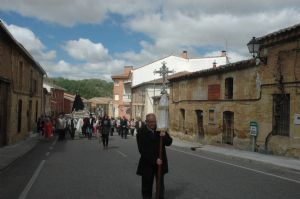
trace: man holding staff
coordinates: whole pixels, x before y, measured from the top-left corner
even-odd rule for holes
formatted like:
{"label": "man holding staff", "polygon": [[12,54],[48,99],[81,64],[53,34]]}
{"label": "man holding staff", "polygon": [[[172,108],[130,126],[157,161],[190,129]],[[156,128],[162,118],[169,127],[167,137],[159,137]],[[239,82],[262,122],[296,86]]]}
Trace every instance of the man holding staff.
{"label": "man holding staff", "polygon": [[137,175],[142,176],[142,193],[143,199],[152,199],[152,192],[154,177],[155,176],[156,180],[156,184],[158,185],[156,190],[157,194],[157,199],[164,199],[164,176],[168,171],[168,165],[166,151],[165,146],[170,146],[172,143],[172,139],[168,133],[163,131],[156,131],[157,126],[155,114],[151,113],[146,116],[146,125],[138,131],[137,136],[137,141],[138,149],[141,155],[138,166],[137,171]]}

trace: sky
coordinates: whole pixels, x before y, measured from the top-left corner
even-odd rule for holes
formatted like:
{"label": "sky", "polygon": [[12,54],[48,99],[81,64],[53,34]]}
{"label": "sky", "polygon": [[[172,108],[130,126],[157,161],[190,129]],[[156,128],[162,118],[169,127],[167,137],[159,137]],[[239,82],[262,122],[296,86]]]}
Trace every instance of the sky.
{"label": "sky", "polygon": [[78,79],[97,78],[111,81],[111,74],[122,74],[124,66],[139,67],[170,55],[179,56],[182,51],[187,50],[189,58],[196,58],[220,55],[221,50],[226,50],[231,63],[251,57],[246,45],[253,36],[258,37],[300,23],[300,0],[251,0],[247,1],[233,0],[137,0],[0,0],[0,18],[15,38],[24,46],[46,71],[49,77],[62,77],[70,79]]}

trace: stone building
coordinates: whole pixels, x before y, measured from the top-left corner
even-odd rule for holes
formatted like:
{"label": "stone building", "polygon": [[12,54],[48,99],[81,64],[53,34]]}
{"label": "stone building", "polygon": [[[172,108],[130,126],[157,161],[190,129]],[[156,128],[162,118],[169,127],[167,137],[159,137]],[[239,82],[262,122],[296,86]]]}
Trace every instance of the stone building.
{"label": "stone building", "polygon": [[[73,112],[75,110],[72,110],[74,101],[76,97],[77,96],[66,92],[64,92],[64,96],[63,111],[65,114],[69,114]],[[82,97],[80,97],[82,101],[84,106],[84,110],[89,110],[89,104],[88,100]]]}
{"label": "stone building", "polygon": [[64,95],[65,89],[47,81],[44,81],[43,85],[44,89],[45,87],[49,93],[51,93],[50,103],[50,107],[51,113],[50,115],[54,117],[54,118],[58,116],[59,114],[64,112]]}
{"label": "stone building", "polygon": [[89,111],[98,114],[96,115],[104,116],[105,114],[109,116],[110,117],[114,116],[113,115],[112,108],[113,110],[113,102],[112,98],[104,97],[95,97],[88,100],[88,107]]}
{"label": "stone building", "polygon": [[170,101],[170,129],[174,135],[188,139],[197,140],[206,143],[219,143],[230,144],[237,148],[250,150],[252,146],[250,131],[250,124],[256,123],[258,126],[258,134],[256,138],[255,150],[300,158],[300,61],[300,24],[257,38],[260,45],[259,53],[256,59],[242,61],[192,73],[176,77],[170,78]]}
{"label": "stone building", "polygon": [[64,96],[64,105],[63,105],[64,107],[63,112],[67,114],[72,113],[72,109],[75,98],[75,95],[73,95],[69,93],[66,93],[65,91]]}
{"label": "stone building", "polygon": [[114,82],[113,95],[114,99],[113,100],[112,116],[115,117],[125,117],[129,119],[130,119],[131,111],[131,86],[132,66],[126,66],[125,65],[123,74],[116,75],[112,75],[111,77]]}
{"label": "stone building", "polygon": [[29,136],[29,133],[36,130],[36,122],[38,118],[43,113],[42,109],[43,87],[43,77],[46,73],[42,67],[34,59],[29,53],[12,35],[0,20],[0,147],[8,144],[12,144]]}
{"label": "stone building", "polygon": [[46,116],[51,116],[51,91],[46,89],[47,88],[43,87],[43,95],[42,108],[43,112],[42,114]]}

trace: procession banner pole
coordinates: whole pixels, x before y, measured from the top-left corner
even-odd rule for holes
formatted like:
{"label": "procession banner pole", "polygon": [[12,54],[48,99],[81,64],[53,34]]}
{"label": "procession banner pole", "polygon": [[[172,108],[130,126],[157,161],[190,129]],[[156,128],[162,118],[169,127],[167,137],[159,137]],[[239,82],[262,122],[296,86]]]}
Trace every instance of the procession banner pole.
{"label": "procession banner pole", "polygon": [[[160,165],[162,164],[158,165],[157,173],[156,184],[156,199],[159,199],[160,194],[161,178],[161,173],[162,165]],[[160,137],[159,152],[159,159],[162,160],[162,153],[163,139],[162,141],[163,137],[161,135]],[[165,131],[161,131],[161,133],[163,132]]]}
{"label": "procession banner pole", "polygon": [[[156,185],[156,199],[159,199],[160,194],[161,180],[162,164],[161,164],[159,165],[158,166],[157,172]],[[159,151],[159,159],[162,160],[163,143],[163,136],[160,136]],[[160,133],[166,133],[167,131],[167,129],[162,129],[161,128]]]}
{"label": "procession banner pole", "polygon": [[[166,62],[162,62],[162,66],[159,70],[159,71],[154,70],[154,74],[158,73],[163,78],[161,96],[158,108],[159,109],[159,113],[158,117],[159,117],[157,125],[158,129],[159,132],[160,130],[159,152],[159,158],[162,162],[163,140],[163,136],[160,134],[164,134],[167,132],[168,126],[168,99],[167,92],[166,87],[167,89],[166,82],[166,77],[168,73],[172,73],[175,71],[169,71],[167,67],[166,66]],[[161,177],[162,169],[162,165],[164,162],[161,164],[157,165],[156,188],[156,199],[160,199]]]}

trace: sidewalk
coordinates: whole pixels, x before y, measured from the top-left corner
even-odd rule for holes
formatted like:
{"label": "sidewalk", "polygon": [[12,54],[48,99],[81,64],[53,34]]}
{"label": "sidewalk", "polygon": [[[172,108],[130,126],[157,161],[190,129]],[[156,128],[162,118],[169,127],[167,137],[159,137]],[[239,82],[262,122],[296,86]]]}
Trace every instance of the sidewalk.
{"label": "sidewalk", "polygon": [[190,148],[195,147],[194,149],[198,151],[205,151],[232,157],[240,159],[243,159],[255,161],[270,164],[276,166],[282,167],[295,170],[300,171],[300,160],[283,156],[269,155],[259,153],[255,152],[247,151],[236,149],[217,146],[209,145],[203,145],[199,143],[184,141],[180,140],[177,138],[173,138],[173,145],[181,147]]}
{"label": "sidewalk", "polygon": [[12,163],[16,160],[24,155],[28,152],[35,147],[38,141],[39,137],[37,134],[31,134],[29,137],[13,145],[11,145],[0,148],[0,171],[4,170],[6,168]]}

